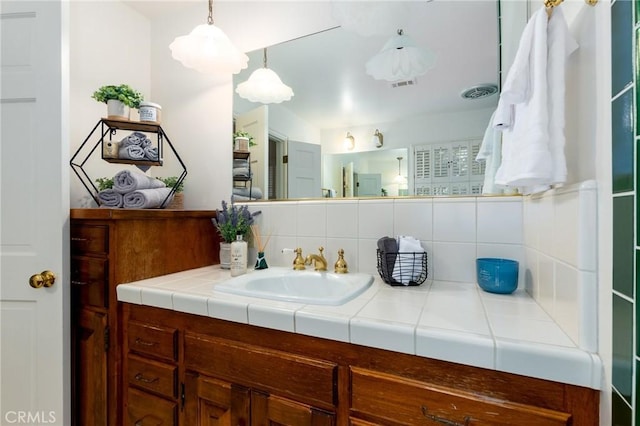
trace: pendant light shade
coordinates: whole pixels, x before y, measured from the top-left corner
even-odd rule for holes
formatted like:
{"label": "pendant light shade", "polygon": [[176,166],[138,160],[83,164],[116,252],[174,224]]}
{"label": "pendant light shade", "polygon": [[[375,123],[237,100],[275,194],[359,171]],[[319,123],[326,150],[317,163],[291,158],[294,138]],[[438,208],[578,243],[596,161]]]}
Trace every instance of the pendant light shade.
{"label": "pendant light shade", "polygon": [[387,41],[379,53],[366,62],[366,73],[378,80],[394,81],[403,80],[410,80],[425,73],[435,65],[435,55],[428,51],[419,47],[400,29],[397,34]]}
{"label": "pendant light shade", "polygon": [[263,68],[256,69],[250,76],[248,80],[237,85],[236,91],[241,97],[253,102],[260,102],[264,104],[277,103],[290,100],[294,95],[293,90],[282,82],[278,75],[272,70],[267,68],[266,47],[263,54]]}
{"label": "pendant light shade", "polygon": [[209,10],[208,23],[196,27],[187,35],[177,37],[169,46],[172,52],[172,57],[182,63],[185,67],[194,69],[203,73],[230,73],[235,74],[246,68],[249,59],[247,55],[237,49],[222,30],[213,24],[212,11],[212,0],[209,0]]}

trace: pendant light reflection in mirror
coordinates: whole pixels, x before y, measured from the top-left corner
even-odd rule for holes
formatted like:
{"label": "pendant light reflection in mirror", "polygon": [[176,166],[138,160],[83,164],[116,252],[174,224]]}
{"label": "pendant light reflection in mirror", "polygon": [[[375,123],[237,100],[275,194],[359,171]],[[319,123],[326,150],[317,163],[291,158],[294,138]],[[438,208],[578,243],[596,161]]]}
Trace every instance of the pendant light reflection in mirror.
{"label": "pendant light reflection in mirror", "polygon": [[236,91],[239,96],[252,102],[260,102],[264,104],[277,103],[290,100],[294,95],[293,90],[282,82],[278,75],[272,70],[267,67],[267,49],[263,48],[263,68],[258,68],[252,73],[247,81],[238,84]]}

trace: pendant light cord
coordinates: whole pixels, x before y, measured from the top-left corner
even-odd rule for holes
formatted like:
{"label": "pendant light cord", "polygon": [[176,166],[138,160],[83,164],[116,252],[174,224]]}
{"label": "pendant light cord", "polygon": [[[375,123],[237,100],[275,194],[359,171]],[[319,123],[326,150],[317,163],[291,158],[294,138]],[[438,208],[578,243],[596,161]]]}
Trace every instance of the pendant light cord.
{"label": "pendant light cord", "polygon": [[265,47],[263,50],[263,67],[266,68],[267,68],[267,50]]}
{"label": "pendant light cord", "polygon": [[208,3],[208,16],[207,21],[208,25],[213,25],[213,0],[209,0]]}

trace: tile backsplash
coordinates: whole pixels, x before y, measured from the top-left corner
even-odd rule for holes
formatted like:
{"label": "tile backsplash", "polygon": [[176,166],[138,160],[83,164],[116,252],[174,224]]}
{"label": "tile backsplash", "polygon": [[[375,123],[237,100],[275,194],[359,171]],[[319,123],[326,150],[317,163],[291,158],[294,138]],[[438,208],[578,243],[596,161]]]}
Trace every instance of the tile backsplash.
{"label": "tile backsplash", "polygon": [[[290,252],[281,253],[283,249],[301,247],[304,254],[316,252],[321,245],[331,268],[335,262],[339,248],[345,249],[345,258],[351,271],[365,272],[377,275],[376,260],[376,243],[379,238],[385,236],[410,235],[420,240],[428,255],[429,279],[445,281],[475,282],[475,258],[480,257],[505,257],[519,260],[524,267],[523,228],[523,202],[521,196],[505,197],[460,197],[326,200],[249,203],[250,209],[263,211],[257,220],[264,238],[271,235],[266,252],[268,264],[275,266],[290,266],[295,255]],[[519,284],[524,287],[524,279]]]}

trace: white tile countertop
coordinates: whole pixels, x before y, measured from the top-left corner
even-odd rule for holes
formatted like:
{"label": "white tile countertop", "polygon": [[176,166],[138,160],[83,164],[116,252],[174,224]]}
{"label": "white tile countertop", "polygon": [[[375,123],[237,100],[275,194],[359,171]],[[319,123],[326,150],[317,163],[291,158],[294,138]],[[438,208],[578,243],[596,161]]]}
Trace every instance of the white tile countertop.
{"label": "white tile countertop", "polygon": [[509,296],[484,292],[474,283],[430,281],[415,287],[390,287],[377,276],[371,287],[358,297],[340,306],[309,305],[234,295],[215,291],[216,284],[230,278],[230,272],[217,266],[210,266],[120,285],[116,289],[119,301],[156,307],[339,341],[357,344],[565,383],[597,389],[601,388],[601,360],[597,354],[580,349],[526,292],[519,290]]}

